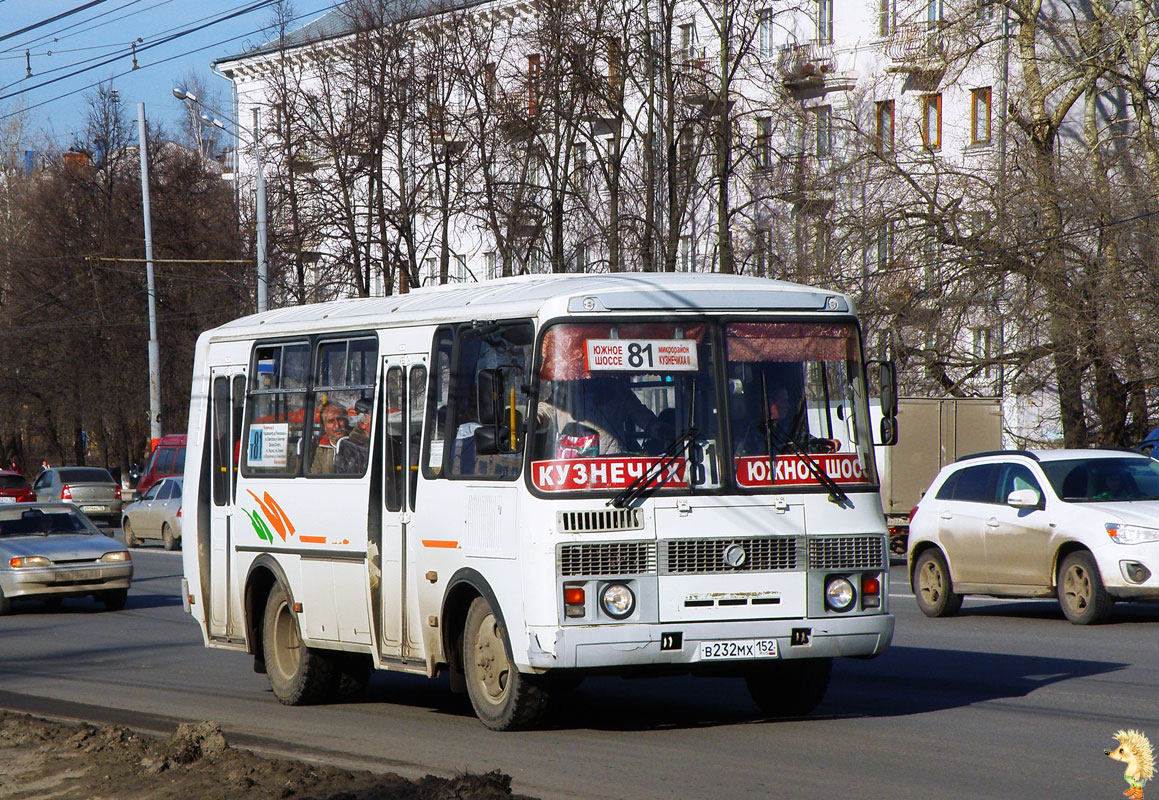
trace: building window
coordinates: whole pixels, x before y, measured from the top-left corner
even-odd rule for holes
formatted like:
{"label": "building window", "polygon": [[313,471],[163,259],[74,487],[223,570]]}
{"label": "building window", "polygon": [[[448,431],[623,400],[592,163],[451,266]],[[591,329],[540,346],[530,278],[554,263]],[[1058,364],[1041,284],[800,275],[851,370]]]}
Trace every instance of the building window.
{"label": "building window", "polygon": [[772,117],[757,117],[756,122],[755,156],[758,169],[769,169],[772,165]]}
{"label": "building window", "polygon": [[681,181],[686,183],[691,181],[695,175],[696,165],[696,156],[693,130],[685,130],[680,133],[678,144],[678,158]]}
{"label": "building window", "polygon": [[832,134],[831,107],[826,105],[817,107],[811,110],[815,139],[815,155],[820,158],[829,157],[832,153]]}
{"label": "building window", "polygon": [[468,274],[467,269],[467,259],[466,255],[456,253],[453,257],[453,265],[456,272],[452,278],[454,282],[463,283],[467,281]]}
{"label": "building window", "polygon": [[757,37],[758,55],[763,56],[770,56],[773,52],[773,37],[772,9],[766,8],[758,11],[758,28]]}
{"label": "building window", "polygon": [[994,3],[987,0],[983,0],[977,4],[976,13],[976,22],[983,24],[987,24],[993,21],[995,14],[995,10]]}
{"label": "building window", "polygon": [[833,0],[817,0],[816,15],[817,41],[820,44],[832,44],[833,40]]}
{"label": "building window", "polygon": [[922,134],[924,146],[932,150],[940,149],[941,145],[942,99],[941,94],[922,95]]}
{"label": "building window", "polygon": [[432,286],[438,284],[439,271],[438,260],[433,257],[424,258],[424,268],[421,276],[420,285],[425,286]]}
{"label": "building window", "polygon": [[498,92],[497,66],[495,62],[484,64],[484,92],[486,101],[491,102],[497,98]]}
{"label": "building window", "polygon": [[572,181],[574,189],[577,193],[582,193],[587,191],[587,148],[586,144],[576,144],[573,155]]}
{"label": "building window", "polygon": [[895,15],[895,0],[878,0],[878,36],[883,37],[888,37],[893,30]]}
{"label": "building window", "polygon": [[688,63],[701,57],[697,42],[695,22],[690,22],[679,26],[680,38],[680,56],[684,63]]}
{"label": "building window", "polygon": [[498,253],[492,250],[484,254],[486,274],[487,279],[494,279],[500,276]]}
{"label": "building window", "polygon": [[894,236],[894,223],[890,221],[880,225],[876,232],[875,241],[874,266],[877,271],[884,271],[889,267],[893,260]]}
{"label": "building window", "polygon": [[622,75],[623,53],[621,39],[617,37],[611,37],[608,41],[608,79],[610,89],[614,96],[619,96],[623,89],[623,79]]}
{"label": "building window", "polygon": [[540,81],[541,59],[540,54],[533,54],[528,56],[528,86],[529,116],[535,116],[539,110],[540,100]]}
{"label": "building window", "polygon": [[893,99],[876,103],[876,123],[875,146],[878,153],[884,155],[892,153],[894,149],[894,111],[895,107]]}
{"label": "building window", "polygon": [[971,92],[971,144],[989,144],[991,139],[991,87],[975,88]]}
{"label": "building window", "polygon": [[692,241],[692,237],[688,236],[681,236],[679,240],[679,260],[678,269],[682,272],[688,272],[692,271],[693,265],[692,260],[693,254]]}

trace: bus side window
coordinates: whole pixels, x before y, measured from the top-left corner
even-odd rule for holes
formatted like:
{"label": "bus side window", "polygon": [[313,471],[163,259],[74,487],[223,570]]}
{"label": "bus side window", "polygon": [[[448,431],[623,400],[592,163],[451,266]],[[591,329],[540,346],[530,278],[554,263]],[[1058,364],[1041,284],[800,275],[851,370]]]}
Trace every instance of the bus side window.
{"label": "bus side window", "polygon": [[396,512],[402,510],[404,468],[403,453],[403,437],[402,422],[404,405],[403,390],[403,373],[401,367],[394,366],[388,369],[386,377],[386,390],[384,471],[385,499],[388,511]]}
{"label": "bus side window", "polygon": [[428,479],[443,477],[444,452],[449,418],[450,364],[453,340],[453,330],[445,327],[436,333],[432,362],[430,395],[428,399],[427,412],[432,418],[432,423],[428,429],[430,433],[422,466],[423,475]]}
{"label": "bus side window", "polygon": [[255,345],[250,376],[249,402],[246,407],[247,424],[241,446],[243,475],[271,475],[291,477],[297,474],[300,460],[306,403],[306,392],[309,380],[309,345],[304,342]]}
{"label": "bus side window", "polygon": [[[518,476],[522,460],[523,435],[520,430],[512,431],[508,420],[514,415],[517,429],[521,427],[528,408],[528,377],[534,333],[530,322],[511,322],[480,331],[463,328],[457,350],[456,381],[452,388],[451,408],[453,418],[448,426],[449,433],[454,436],[449,471],[450,477],[471,477],[483,479],[513,480]],[[495,430],[482,432],[494,440],[501,430],[517,444],[513,447],[500,448],[500,452],[484,454],[476,450],[477,432],[484,428],[480,419],[479,376],[483,371],[502,376],[502,388],[498,403],[502,419],[488,424]]]}

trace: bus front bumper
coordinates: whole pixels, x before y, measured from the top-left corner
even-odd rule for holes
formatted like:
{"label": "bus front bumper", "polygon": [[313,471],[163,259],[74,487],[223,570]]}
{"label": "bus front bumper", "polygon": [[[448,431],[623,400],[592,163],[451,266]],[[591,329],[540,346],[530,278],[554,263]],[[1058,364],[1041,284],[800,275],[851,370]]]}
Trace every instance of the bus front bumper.
{"label": "bus front bumper", "polygon": [[[841,657],[865,657],[879,655],[889,648],[896,620],[890,613],[836,618],[820,618],[672,624],[570,626],[562,628],[531,628],[527,661],[532,669],[577,668],[581,669],[625,666],[702,665],[727,663],[705,655],[704,643],[735,643],[776,641],[776,657],[783,659]],[[742,645],[708,648],[724,652],[745,653]],[[742,655],[732,661],[745,661]]]}

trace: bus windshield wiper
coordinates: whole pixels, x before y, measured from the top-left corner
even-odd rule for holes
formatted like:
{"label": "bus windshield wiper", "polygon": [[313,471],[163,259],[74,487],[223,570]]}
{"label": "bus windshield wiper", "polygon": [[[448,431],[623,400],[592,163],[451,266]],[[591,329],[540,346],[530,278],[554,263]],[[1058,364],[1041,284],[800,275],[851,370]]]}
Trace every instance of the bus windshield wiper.
{"label": "bus windshield wiper", "polygon": [[[642,474],[609,501],[607,505],[622,509],[637,499],[645,499],[663,485],[665,472],[679,459],[685,457],[688,449],[699,436],[699,429],[691,425],[673,441],[661,454],[659,460],[652,465]],[[691,473],[689,479],[691,486]]]}
{"label": "bus windshield wiper", "polygon": [[[848,496],[833,479],[829,477],[806,450],[797,444],[796,440],[786,439],[777,449],[788,448],[792,455],[796,456],[804,463],[811,474],[827,491],[831,500],[841,507],[853,507]],[[775,468],[772,462],[774,457],[770,454],[770,476]],[[770,440],[774,439],[774,434],[770,433]]]}

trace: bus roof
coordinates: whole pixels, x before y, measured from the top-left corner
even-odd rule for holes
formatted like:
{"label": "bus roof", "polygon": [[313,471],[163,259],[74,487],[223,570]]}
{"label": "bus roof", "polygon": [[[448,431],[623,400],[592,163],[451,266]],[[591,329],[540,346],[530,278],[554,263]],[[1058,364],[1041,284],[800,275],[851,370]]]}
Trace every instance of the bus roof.
{"label": "bus roof", "polygon": [[844,294],[787,282],[760,278],[703,273],[653,273],[529,275],[465,284],[448,284],[385,297],[356,298],[277,309],[233,320],[214,330],[224,338],[243,337],[255,334],[282,335],[314,330],[371,328],[385,325],[432,324],[457,320],[595,314],[603,312],[726,311],[736,312],[773,311],[808,313],[822,312],[853,313],[853,302]]}

